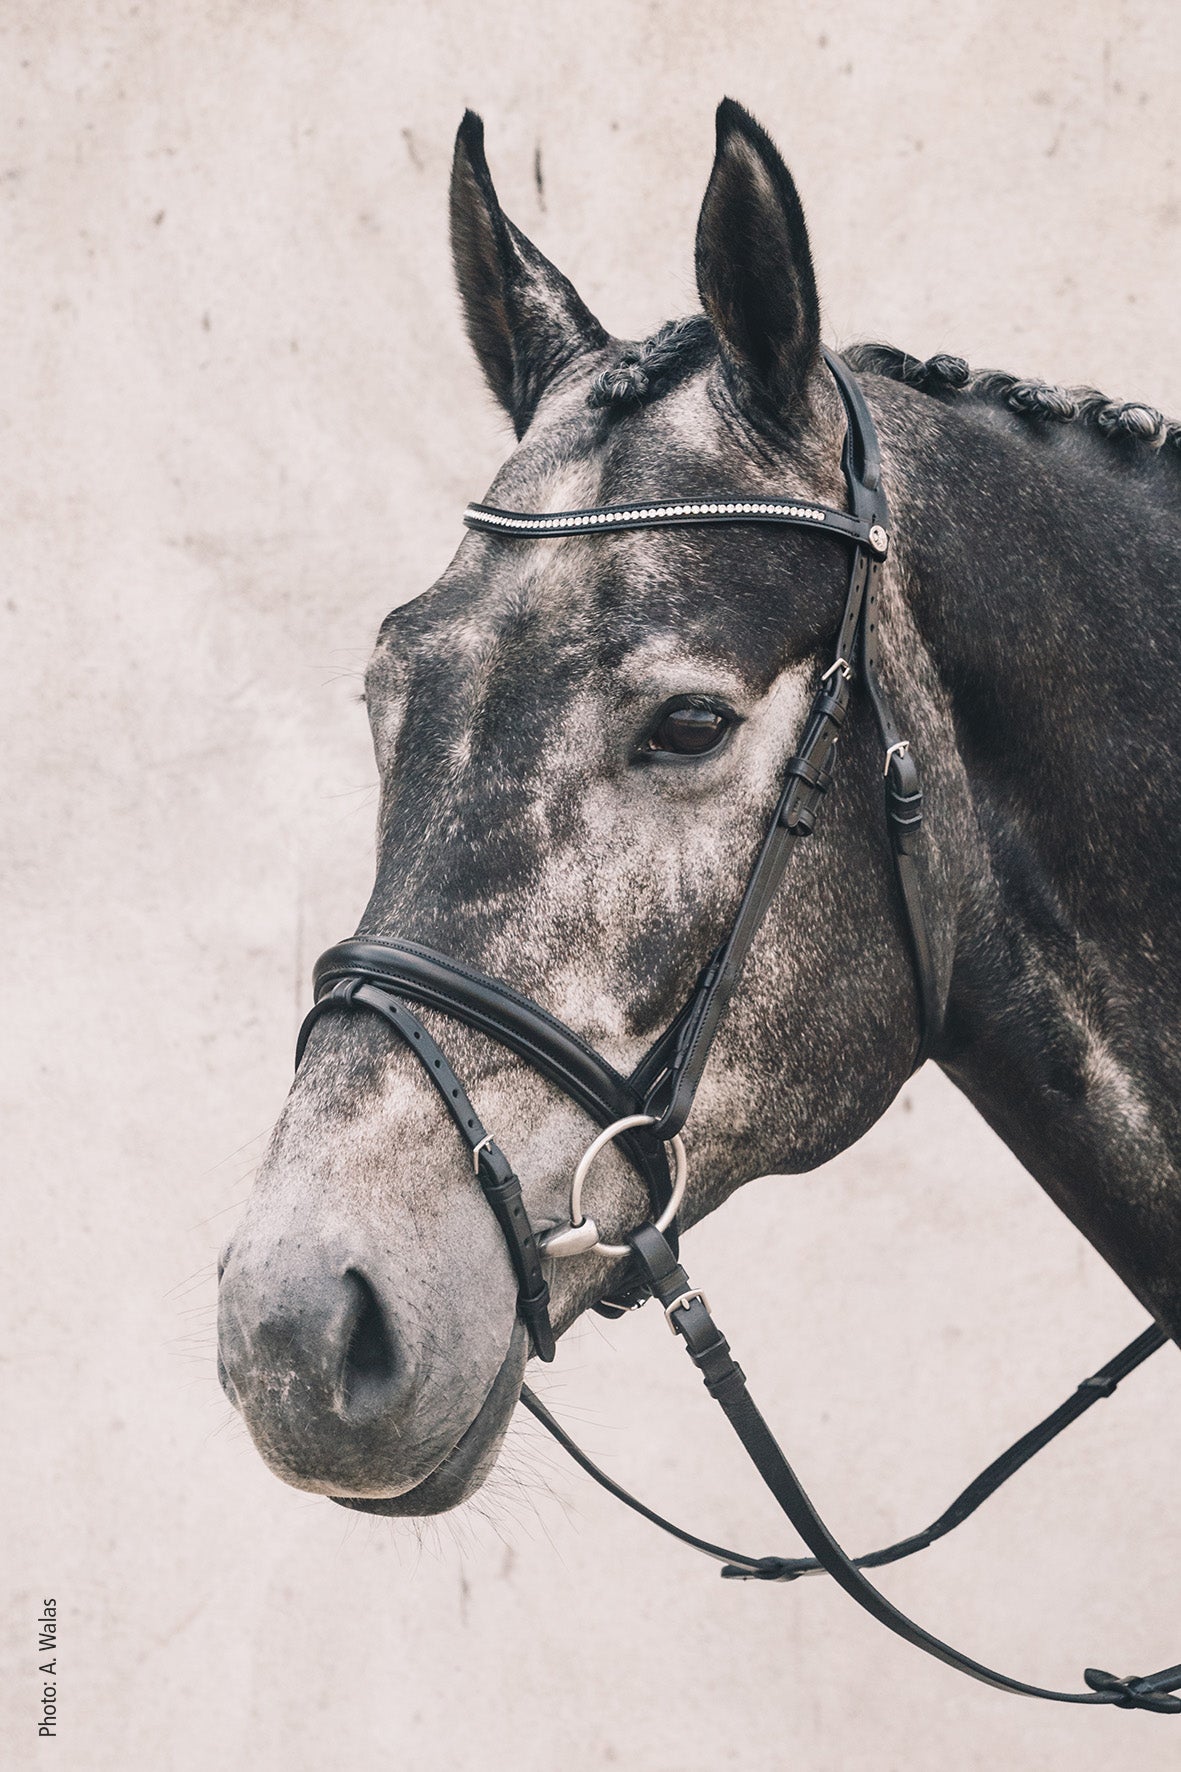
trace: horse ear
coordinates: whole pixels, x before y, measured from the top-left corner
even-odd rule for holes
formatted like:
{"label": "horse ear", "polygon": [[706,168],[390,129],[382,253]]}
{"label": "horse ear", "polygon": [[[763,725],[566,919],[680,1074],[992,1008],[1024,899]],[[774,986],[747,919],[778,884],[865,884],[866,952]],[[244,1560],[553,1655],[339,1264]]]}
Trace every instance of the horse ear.
{"label": "horse ear", "polygon": [[730,385],[740,406],[755,424],[770,422],[776,430],[792,430],[807,407],[807,384],[818,363],[820,347],[819,306],[803,210],[791,176],[769,136],[741,106],[727,98],[718,106],[716,156],[699,219],[696,243],[696,269],[700,298],[715,330]]}
{"label": "horse ear", "polygon": [[511,417],[518,437],[522,435],[547,384],[574,357],[607,344],[607,334],[571,285],[502,212],[486,162],[482,119],[470,110],[465,113],[456,138],[450,197],[452,255],[468,333],[490,388]]}

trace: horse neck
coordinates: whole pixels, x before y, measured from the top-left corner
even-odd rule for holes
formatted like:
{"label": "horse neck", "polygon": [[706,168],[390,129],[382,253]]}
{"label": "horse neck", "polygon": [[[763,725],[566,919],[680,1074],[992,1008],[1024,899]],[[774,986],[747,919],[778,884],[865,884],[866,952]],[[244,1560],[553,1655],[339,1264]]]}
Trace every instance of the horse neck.
{"label": "horse neck", "polygon": [[1181,1054],[1174,1009],[1181,980],[1181,922],[1173,914],[1181,879],[1181,687],[1174,662],[1181,657],[1181,552],[1175,535],[1181,476],[1175,461],[1077,429],[1044,427],[973,402],[949,409],[926,400],[915,427],[911,395],[911,445],[891,453],[903,463],[894,524],[909,571],[911,610],[949,707],[966,791],[961,836],[965,848],[943,1065],[1035,1176],[1176,1336],[1181,1330]]}
{"label": "horse neck", "polygon": [[1105,877],[1092,866],[1097,844],[1110,864],[1105,874],[1133,873],[1173,838],[1144,819],[1166,784],[1173,805],[1181,786],[1181,755],[1171,741],[1181,714],[1181,683],[1174,666],[1181,640],[1181,606],[1175,594],[1181,570],[1181,467],[1140,447],[1133,454],[1089,432],[1035,425],[989,407],[958,409],[935,408],[938,433],[911,462],[894,525],[914,575],[913,611],[954,712],[957,740],[977,795],[1021,823],[1065,888],[1075,881],[1078,913]]}

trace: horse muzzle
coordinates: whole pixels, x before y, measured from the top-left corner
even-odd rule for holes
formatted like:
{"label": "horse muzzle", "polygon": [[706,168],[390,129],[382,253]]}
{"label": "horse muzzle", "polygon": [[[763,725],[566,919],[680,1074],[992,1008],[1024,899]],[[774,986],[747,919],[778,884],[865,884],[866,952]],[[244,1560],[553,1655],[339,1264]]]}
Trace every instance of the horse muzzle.
{"label": "horse muzzle", "polygon": [[[257,1449],[273,1472],[297,1488],[346,1500],[391,1502],[433,1480],[439,1496],[432,1508],[416,1504],[403,1511],[422,1512],[452,1505],[482,1479],[498,1447],[520,1388],[529,1347],[522,1325],[505,1328],[504,1359],[482,1385],[469,1360],[441,1358],[436,1336],[408,1314],[395,1282],[375,1256],[318,1246],[300,1237],[297,1248],[246,1239],[228,1249],[219,1286],[218,1367],[223,1389],[244,1420]],[[451,1461],[446,1480],[436,1475]]]}

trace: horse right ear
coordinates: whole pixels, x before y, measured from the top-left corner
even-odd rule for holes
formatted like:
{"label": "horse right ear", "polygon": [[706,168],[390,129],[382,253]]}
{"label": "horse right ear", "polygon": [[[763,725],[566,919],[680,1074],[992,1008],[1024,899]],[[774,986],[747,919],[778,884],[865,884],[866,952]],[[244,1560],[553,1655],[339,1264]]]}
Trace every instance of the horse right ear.
{"label": "horse right ear", "polygon": [[518,438],[526,430],[542,394],[557,373],[579,355],[606,345],[608,336],[569,282],[502,213],[485,159],[483,120],[470,110],[465,113],[456,138],[450,196],[452,254],[468,334],[492,392],[511,417]]}
{"label": "horse right ear", "polygon": [[820,360],[820,314],[806,226],[798,194],[786,166],[766,132],[741,106],[726,98],[718,108],[716,157],[699,219],[696,246],[697,282],[703,306],[714,327],[728,381],[738,404],[754,424],[791,432],[808,410],[808,383]]}

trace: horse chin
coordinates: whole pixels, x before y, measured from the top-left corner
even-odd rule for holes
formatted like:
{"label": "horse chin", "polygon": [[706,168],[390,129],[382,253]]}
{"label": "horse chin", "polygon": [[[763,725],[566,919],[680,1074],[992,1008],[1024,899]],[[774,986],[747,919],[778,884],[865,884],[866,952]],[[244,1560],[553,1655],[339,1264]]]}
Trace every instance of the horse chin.
{"label": "horse chin", "polygon": [[522,1324],[517,1321],[505,1361],[475,1417],[454,1446],[427,1477],[405,1492],[387,1497],[332,1497],[336,1504],[357,1511],[386,1516],[416,1517],[447,1512],[472,1496],[484,1482],[496,1460],[521,1389],[528,1355],[528,1340]]}

